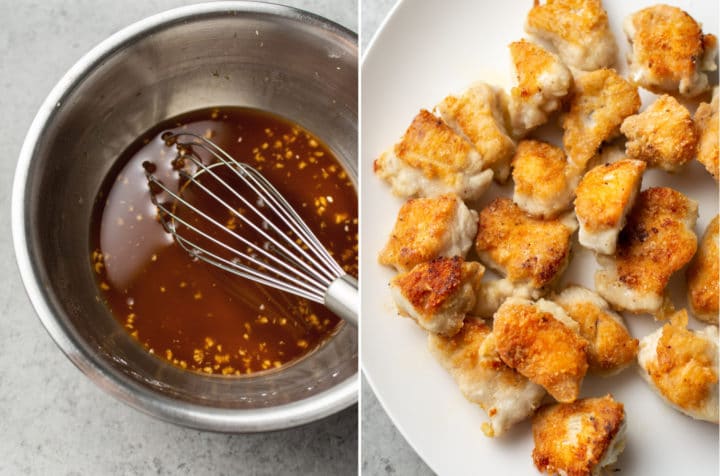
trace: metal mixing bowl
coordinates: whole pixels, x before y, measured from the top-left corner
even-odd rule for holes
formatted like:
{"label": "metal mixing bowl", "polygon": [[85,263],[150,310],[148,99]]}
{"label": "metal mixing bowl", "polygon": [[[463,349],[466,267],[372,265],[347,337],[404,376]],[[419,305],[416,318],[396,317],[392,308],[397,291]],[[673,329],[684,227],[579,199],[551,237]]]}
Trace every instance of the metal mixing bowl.
{"label": "metal mixing bowl", "polygon": [[294,120],[326,141],[353,177],[357,177],[357,36],[326,20],[295,9],[253,2],[224,2],[179,8],[145,19],[113,35],[88,53],[62,78],[44,102],[30,128],[21,151],[12,195],[12,226],[16,256],[24,284],[39,317],[62,351],[101,388],[136,408],[167,421],[201,429],[232,432],[260,431],[295,426],[346,408],[357,400],[357,333],[351,326],[344,326],[334,338],[306,358],[277,372],[242,378],[230,378],[183,371],[147,353],[96,299],[97,290],[89,258],[90,220],[94,201],[105,176],[121,152],[147,129],[172,116],[203,107],[236,105],[261,108]]}

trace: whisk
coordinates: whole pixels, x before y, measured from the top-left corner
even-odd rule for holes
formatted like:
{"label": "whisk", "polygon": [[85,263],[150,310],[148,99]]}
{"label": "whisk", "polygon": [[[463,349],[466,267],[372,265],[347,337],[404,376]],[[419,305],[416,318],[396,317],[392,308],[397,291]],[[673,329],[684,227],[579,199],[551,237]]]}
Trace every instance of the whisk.
{"label": "whisk", "polygon": [[[346,322],[357,325],[358,307],[357,281],[343,270],[284,197],[256,168],[236,160],[216,144],[203,136],[185,132],[163,134],[163,140],[177,145],[181,161],[189,160],[195,170],[188,171],[186,165],[177,168],[186,185],[176,193],[155,176],[152,169],[146,169],[146,175],[151,186],[153,202],[160,212],[162,223],[178,244],[194,257],[235,275],[323,304]],[[207,209],[202,209],[201,202],[211,203],[229,215],[231,221],[240,223],[242,230],[222,222]],[[203,200],[192,200],[183,192],[191,184]],[[205,165],[198,151],[203,151],[215,160]],[[219,190],[202,183],[205,177],[212,177]],[[233,207],[223,194],[241,203],[241,207]],[[162,191],[170,198],[169,203],[157,199]]]}

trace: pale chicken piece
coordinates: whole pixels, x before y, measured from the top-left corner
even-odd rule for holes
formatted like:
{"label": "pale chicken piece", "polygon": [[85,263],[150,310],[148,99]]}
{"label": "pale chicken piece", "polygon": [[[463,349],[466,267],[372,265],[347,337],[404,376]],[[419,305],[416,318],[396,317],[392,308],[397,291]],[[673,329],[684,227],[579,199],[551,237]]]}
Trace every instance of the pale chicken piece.
{"label": "pale chicken piece", "polygon": [[411,199],[404,203],[399,212],[394,228],[386,245],[379,255],[379,262],[384,265],[394,266],[398,271],[408,272],[416,265],[440,256],[459,256],[464,257],[472,245],[472,241],[477,229],[477,212],[470,210],[456,194],[446,194],[436,197]]}
{"label": "pale chicken piece", "polygon": [[628,60],[632,81],[649,90],[658,93],[678,93],[683,96],[693,97],[707,90],[709,86],[707,71],[716,71],[715,57],[717,50],[717,38],[711,34],[703,34],[700,25],[689,14],[677,7],[660,4],[646,8],[626,17],[623,27],[630,44]]}
{"label": "pale chicken piece", "polygon": [[597,153],[601,145],[619,135],[621,125],[627,117],[638,112],[641,102],[637,88],[621,77],[613,69],[601,69],[588,73],[582,74],[575,79],[575,89],[568,112],[561,117],[561,123],[563,130],[563,144],[570,161],[582,172]]}
{"label": "pale chicken piece", "polygon": [[518,284],[514,283],[507,278],[482,281],[476,295],[476,303],[474,308],[470,314],[482,318],[490,319],[506,299],[510,297],[515,297],[533,300],[537,300],[544,294],[542,290],[536,289],[528,284]]}
{"label": "pale chicken piece", "polygon": [[562,101],[570,92],[572,84],[572,75],[569,69],[562,63],[558,57],[536,44],[523,40],[509,44],[512,64],[517,83],[510,91],[509,110],[511,125],[514,137],[521,137],[534,128],[547,122],[550,115],[561,107]]}
{"label": "pale chicken piece", "polygon": [[688,302],[695,317],[707,323],[718,324],[720,283],[719,282],[719,274],[720,256],[718,251],[720,246],[719,227],[719,218],[717,214],[707,228],[702,239],[698,252],[687,271],[688,291]]}
{"label": "pale chicken piece", "polygon": [[499,355],[503,362],[532,381],[542,386],[557,400],[563,402],[573,402],[578,396],[582,381],[588,368],[587,357],[587,343],[578,333],[578,324],[569,317],[562,308],[553,302],[541,299],[536,302],[512,297],[504,302],[495,314],[493,330]]}
{"label": "pale chicken piece", "polygon": [[697,160],[704,165],[710,174],[714,177],[716,181],[720,181],[719,157],[720,153],[718,145],[719,135],[719,119],[718,88],[715,86],[711,103],[701,103],[695,112],[694,119],[698,134]]}
{"label": "pale chicken piece", "polygon": [[686,329],[688,317],[685,310],[681,310],[671,318],[671,322],[641,340],[638,358],[642,376],[659,395],[674,408],[696,419],[718,423],[718,338],[718,327],[708,325],[704,330],[694,331]]}
{"label": "pale chicken piece", "polygon": [[625,448],[626,430],[626,417],[623,404],[615,401],[611,395],[600,398],[591,398],[579,400],[572,403],[560,403],[541,407],[533,418],[532,427],[535,446],[532,454],[534,463],[539,471],[549,475],[578,476],[600,476],[603,468],[614,463]]}
{"label": "pale chicken piece", "polygon": [[566,157],[562,149],[541,141],[531,140],[524,140],[519,143],[512,161],[513,169],[512,176],[515,184],[513,200],[521,209],[530,214],[542,218],[552,218],[567,210],[570,206],[579,176],[568,164]]}
{"label": "pale chicken piece", "polygon": [[415,118],[399,142],[379,156],[374,162],[374,172],[381,178],[389,182],[394,194],[401,197],[430,196],[451,192],[458,194],[463,200],[474,200],[480,197],[490,185],[493,174],[492,170],[485,170],[484,161],[473,145],[465,138],[457,133],[440,119],[426,110],[421,110]]}
{"label": "pale chicken piece", "polygon": [[616,162],[597,166],[586,173],[576,189],[575,210],[579,225],[579,243],[583,246],[596,252],[609,255],[615,253],[618,236],[625,223],[627,214],[632,208],[641,185],[643,174],[646,168],[645,162],[637,160],[623,159]]}
{"label": "pale chicken piece", "polygon": [[475,307],[476,297],[485,268],[478,262],[465,262],[459,255],[449,258],[443,257],[435,258],[429,262],[416,265],[410,272],[398,274],[390,282],[391,294],[401,315],[414,319],[420,327],[430,332],[450,336],[456,334],[462,326],[465,315]]}
{"label": "pale chicken piece", "polygon": [[481,320],[468,318],[459,333],[452,337],[429,334],[428,343],[431,352],[443,367],[452,375],[464,396],[470,401],[479,405],[488,415],[490,422],[483,425],[483,431],[488,437],[500,436],[515,424],[530,417],[540,404],[545,392],[543,388],[510,368],[501,361],[496,350],[495,340],[490,326]]}
{"label": "pale chicken piece", "polygon": [[496,198],[480,212],[480,216],[475,245],[481,261],[488,266],[500,272],[516,285],[528,285],[536,289],[551,285],[561,276],[568,264],[571,248],[571,238],[578,225],[571,212],[557,218],[545,220],[533,217],[527,214],[508,198]]}
{"label": "pale chicken piece", "polygon": [[636,313],[658,313],[662,307],[665,289],[671,276],[691,260],[697,248],[697,238],[693,230],[697,217],[698,203],[671,188],[657,187],[641,191],[633,208],[627,218],[627,224],[620,233],[615,256],[597,255],[600,267],[595,275],[595,284],[597,292],[615,308]]}
{"label": "pale chicken piece", "polygon": [[683,166],[695,157],[697,142],[697,135],[695,126],[689,111],[673,97],[668,95],[662,95],[649,107],[643,112],[626,118],[621,127],[621,132],[627,137],[626,148],[626,153],[629,158],[646,161],[650,167],[658,167],[668,172],[679,172]]}
{"label": "pale chicken piece", "polygon": [[608,18],[600,0],[548,0],[543,4],[538,0],[534,0],[534,6],[528,14],[525,29],[527,33],[552,44],[565,64],[581,70],[590,71],[614,65],[617,53],[617,45],[609,27]]}
{"label": "pale chicken piece", "polygon": [[595,293],[581,286],[569,286],[552,300],[562,307],[571,319],[578,323],[580,335],[588,342],[588,357],[589,371],[604,376],[614,375],[635,361],[638,349],[638,340],[633,338],[626,327],[622,317],[610,309],[607,302]]}
{"label": "pale chicken piece", "polygon": [[505,91],[481,82],[474,84],[460,96],[449,96],[436,106],[436,110],[445,122],[459,134],[462,135],[474,145],[482,160],[483,168],[489,168],[493,170],[495,180],[503,184],[508,179],[510,168],[510,161],[515,149],[515,143],[509,135],[507,129],[507,97]]}

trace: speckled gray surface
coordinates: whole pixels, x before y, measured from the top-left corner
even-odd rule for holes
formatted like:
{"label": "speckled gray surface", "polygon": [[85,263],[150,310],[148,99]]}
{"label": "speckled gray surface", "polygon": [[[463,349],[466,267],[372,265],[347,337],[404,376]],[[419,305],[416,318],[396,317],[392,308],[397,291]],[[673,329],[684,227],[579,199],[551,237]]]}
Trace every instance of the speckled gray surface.
{"label": "speckled gray surface", "polygon": [[[406,441],[391,421],[374,394],[367,381],[363,377],[362,384],[361,406],[362,420],[362,455],[361,470],[363,475],[408,475],[421,476],[434,474]],[[397,0],[361,0],[361,52],[365,51],[375,33]]]}
{"label": "speckled gray surface", "polygon": [[[0,32],[0,175],[0,224],[4,232],[0,234],[0,305],[2,310],[0,338],[0,475],[205,475],[281,475],[288,474],[349,475],[357,473],[357,406],[305,427],[270,434],[234,435],[204,433],[163,423],[138,412],[117,401],[95,386],[62,355],[36,317],[26,296],[16,269],[10,234],[10,194],[12,177],[23,137],[37,109],[53,85],[80,56],[108,35],[141,18],[173,7],[196,2],[173,0],[62,0],[20,1],[0,0],[3,22]],[[357,0],[285,0],[284,3],[319,13],[357,32]]]}

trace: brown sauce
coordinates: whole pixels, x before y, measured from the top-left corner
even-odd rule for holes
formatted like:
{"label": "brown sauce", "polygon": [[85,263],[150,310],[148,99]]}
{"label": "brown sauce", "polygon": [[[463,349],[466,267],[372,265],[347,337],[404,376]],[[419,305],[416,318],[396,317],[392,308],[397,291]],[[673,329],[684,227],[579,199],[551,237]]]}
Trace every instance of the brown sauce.
{"label": "brown sauce", "polygon": [[277,368],[312,351],[335,333],[341,321],[321,305],[249,281],[217,269],[188,255],[164,228],[151,196],[144,168],[149,164],[166,186],[176,191],[184,187],[176,169],[177,151],[161,138],[165,132],[190,132],[210,138],[233,157],[254,166],[282,193],[346,272],[357,277],[357,194],[349,176],[326,146],[308,131],[282,118],[252,109],[229,107],[194,111],[161,123],[136,141],[119,158],[118,165],[108,177],[96,201],[91,233],[91,263],[96,274],[100,297],[127,331],[150,352],[182,368],[214,374],[241,375]]}

